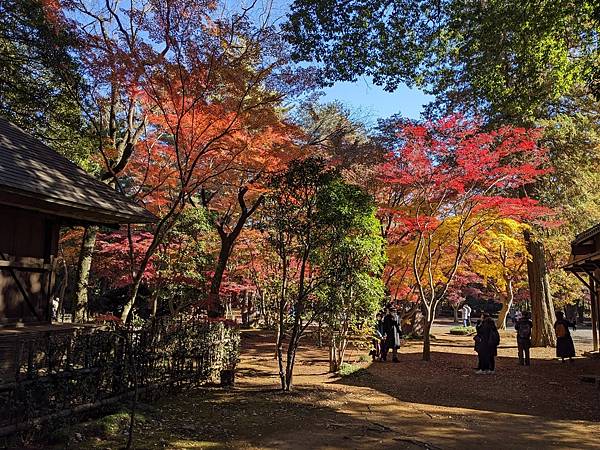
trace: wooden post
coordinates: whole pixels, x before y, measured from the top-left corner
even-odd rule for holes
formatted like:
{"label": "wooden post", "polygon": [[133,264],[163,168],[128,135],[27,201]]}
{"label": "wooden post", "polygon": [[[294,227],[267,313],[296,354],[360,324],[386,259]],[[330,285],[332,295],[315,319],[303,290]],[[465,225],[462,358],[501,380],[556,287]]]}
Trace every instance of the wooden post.
{"label": "wooden post", "polygon": [[600,350],[600,285],[596,282],[597,278],[592,279],[594,283],[592,286],[594,289],[594,295],[596,303],[596,323],[595,321],[596,327],[596,334],[594,334],[594,337],[598,343],[598,345],[594,347],[594,350]]}
{"label": "wooden post", "polygon": [[598,308],[597,293],[596,289],[595,282],[591,274],[589,277],[590,297],[591,306],[592,324],[593,350],[596,351],[598,350],[598,326],[597,328],[598,320]]}

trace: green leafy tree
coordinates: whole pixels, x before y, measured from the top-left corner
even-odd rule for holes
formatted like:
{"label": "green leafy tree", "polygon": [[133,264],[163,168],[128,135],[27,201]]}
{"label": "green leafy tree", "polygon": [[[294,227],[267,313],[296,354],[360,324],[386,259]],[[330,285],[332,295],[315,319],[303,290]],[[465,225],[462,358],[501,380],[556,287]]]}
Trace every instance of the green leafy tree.
{"label": "green leafy tree", "polygon": [[68,30],[57,25],[51,18],[51,13],[41,0],[5,0],[0,3],[0,115],[23,128],[87,170],[92,170],[94,166],[89,159],[91,144],[78,102],[81,77],[75,60],[71,53],[76,44],[76,39]]}
{"label": "green leafy tree", "polygon": [[520,123],[526,120],[534,120],[551,105],[580,85],[592,86],[597,65],[598,10],[593,1],[549,0],[528,1],[512,0],[445,0],[434,2],[423,0],[395,0],[384,2],[373,0],[294,0],[286,29],[290,42],[296,46],[295,58],[299,60],[316,62],[321,65],[325,82],[352,80],[361,75],[372,76],[375,83],[393,91],[401,82],[418,86],[437,96],[433,108],[446,114],[465,109],[489,118]]}
{"label": "green leafy tree", "polygon": [[[466,115],[475,115],[482,118],[491,126],[506,124],[544,125],[559,129],[565,104],[598,92],[598,38],[600,10],[594,1],[542,0],[536,2],[512,0],[490,0],[486,1],[448,0],[429,2],[418,0],[379,2],[368,0],[295,0],[287,29],[289,40],[297,46],[296,59],[317,61],[323,65],[324,78],[331,81],[349,79],[365,74],[373,76],[374,82],[392,90],[401,82],[415,85],[436,96],[426,113],[433,116],[459,111]],[[548,332],[540,334],[541,326],[534,330],[534,345],[549,345],[555,340],[552,334],[553,303],[545,245],[547,231],[539,229],[526,233],[527,247],[532,257],[528,264],[528,275],[534,315],[542,315]],[[522,190],[521,195],[554,201],[575,185],[581,188],[598,168],[592,157],[581,162],[580,172],[568,179],[558,174],[551,183],[537,183]],[[558,167],[579,150],[559,140],[551,159]],[[545,201],[546,205],[554,208],[574,203],[568,198],[557,203]],[[547,141],[552,148],[555,136],[550,131]]]}
{"label": "green leafy tree", "polygon": [[[305,160],[292,162],[288,170],[272,182],[273,192],[268,196],[263,214],[262,225],[268,233],[270,243],[279,259],[277,274],[280,284],[277,308],[277,327],[276,349],[282,390],[291,390],[295,357],[301,337],[309,326],[329,314],[333,317],[335,311],[350,310],[341,303],[352,304],[353,314],[367,303],[366,310],[375,296],[366,291],[376,289],[374,280],[365,280],[366,276],[377,276],[376,270],[380,262],[360,259],[361,255],[368,258],[381,258],[381,243],[373,232],[378,226],[374,217],[372,199],[358,188],[344,183],[338,171],[326,166],[323,159],[313,157]],[[326,294],[334,287],[341,290],[340,295],[347,294],[352,290],[351,299],[345,295],[343,301]],[[379,249],[376,254],[366,253],[369,246]],[[358,264],[353,269],[349,264]]]}
{"label": "green leafy tree", "polygon": [[317,294],[323,303],[325,312],[323,318],[329,337],[330,359],[330,371],[335,372],[339,370],[344,360],[349,334],[358,333],[370,328],[371,321],[377,309],[381,307],[385,293],[381,276],[385,263],[384,242],[379,229],[381,224],[375,216],[376,209],[371,197],[357,187],[338,181],[332,184],[319,199],[317,206],[321,212],[321,220],[331,226],[331,244],[318,253],[315,262],[322,268],[326,281]]}

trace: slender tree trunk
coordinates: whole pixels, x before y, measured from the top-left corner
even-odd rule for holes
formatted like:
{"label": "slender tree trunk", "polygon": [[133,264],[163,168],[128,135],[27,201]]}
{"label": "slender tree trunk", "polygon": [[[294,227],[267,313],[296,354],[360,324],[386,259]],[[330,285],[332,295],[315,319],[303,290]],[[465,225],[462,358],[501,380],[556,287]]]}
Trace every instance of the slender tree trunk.
{"label": "slender tree trunk", "polygon": [[[122,322],[125,323],[128,321],[129,315],[131,310],[134,305],[141,284],[142,278],[141,276],[135,278],[136,279],[131,287],[129,295],[128,300],[124,306],[124,308],[121,317]],[[141,271],[145,270],[145,268]]]}
{"label": "slender tree trunk", "polygon": [[535,241],[529,232],[525,231],[525,239],[531,258],[527,263],[533,325],[532,334],[532,345],[536,347],[556,345],[556,338],[553,325],[555,321],[555,315],[548,274],[543,243],[539,241]]}
{"label": "slender tree trunk", "polygon": [[241,297],[240,306],[242,322],[242,327],[248,327],[249,325],[249,307],[248,292],[249,291],[245,290]]}
{"label": "slender tree trunk", "polygon": [[454,323],[458,323],[458,313],[459,305],[452,306],[453,310],[453,321]]}
{"label": "slender tree trunk", "polygon": [[158,307],[158,302],[159,290],[160,289],[156,288],[152,295],[151,300],[151,316],[153,319],[156,318],[157,311]]}
{"label": "slender tree trunk", "polygon": [[512,285],[512,281],[508,279],[506,289],[506,294],[501,294],[502,307],[499,313],[496,325],[498,329],[506,330],[506,322],[509,311],[512,306],[514,297]]}
{"label": "slender tree trunk", "polygon": [[584,316],[585,312],[584,305],[585,302],[580,298],[579,298],[576,304],[577,316],[577,324],[583,324],[584,322]]}
{"label": "slender tree trunk", "polygon": [[336,334],[332,333],[330,341],[329,352],[329,372],[332,373],[338,372],[339,368],[337,364],[337,351],[335,339],[335,335]]}
{"label": "slender tree trunk", "polygon": [[337,367],[338,372],[345,360],[345,354],[347,346],[348,341],[347,334],[346,332],[341,332],[343,333],[339,336],[338,347],[338,358],[336,363]]}
{"label": "slender tree trunk", "polygon": [[501,309],[498,314],[498,317],[496,323],[496,327],[500,330],[506,330],[506,321],[508,314],[510,308],[513,302],[507,299],[505,295],[502,295],[502,305]]}
{"label": "slender tree trunk", "polygon": [[278,364],[279,374],[281,385],[281,389],[285,391],[286,381],[284,368],[283,355],[283,342],[284,334],[282,328],[281,321],[277,328],[276,349],[276,357]]}
{"label": "slender tree trunk", "polygon": [[79,323],[84,322],[88,303],[88,298],[89,276],[98,229],[98,226],[87,226],[84,231],[79,257],[76,287],[76,291],[73,312],[73,321]]}
{"label": "slender tree trunk", "polygon": [[423,346],[422,359],[425,361],[430,361],[431,357],[430,340],[430,335],[431,323],[426,318],[424,324]]}
{"label": "slender tree trunk", "polygon": [[295,315],[294,324],[291,331],[290,340],[288,344],[288,348],[286,358],[286,377],[285,390],[290,391],[292,387],[293,373],[296,352],[299,341],[300,325],[300,316],[301,312],[299,310],[298,305],[296,305],[295,310]]}
{"label": "slender tree trunk", "polygon": [[435,304],[429,307],[425,304],[423,313],[424,317],[423,338],[423,346],[422,359],[425,361],[430,361],[431,357],[430,340],[430,331],[433,324],[435,307]]}
{"label": "slender tree trunk", "polygon": [[323,346],[322,331],[323,333],[322,326],[322,320],[320,319],[318,320],[317,329],[317,340],[316,344],[318,348],[321,348]]}
{"label": "slender tree trunk", "polygon": [[338,372],[344,362],[345,358],[345,353],[347,346],[347,333],[342,330],[336,337],[335,333],[332,334],[330,344],[330,352],[329,371],[332,373]]}
{"label": "slender tree trunk", "polygon": [[295,358],[297,350],[298,342],[293,343],[295,344],[290,343],[291,348],[288,348],[288,358],[286,364],[286,385],[285,390],[289,392],[292,390],[293,373],[295,362]]}
{"label": "slender tree trunk", "polygon": [[225,313],[225,308],[220,297],[220,289],[222,282],[224,273],[227,266],[228,259],[232,249],[233,239],[229,239],[229,235],[221,237],[221,247],[211,284],[209,295],[210,301],[208,307],[208,313],[209,317],[223,317]]}

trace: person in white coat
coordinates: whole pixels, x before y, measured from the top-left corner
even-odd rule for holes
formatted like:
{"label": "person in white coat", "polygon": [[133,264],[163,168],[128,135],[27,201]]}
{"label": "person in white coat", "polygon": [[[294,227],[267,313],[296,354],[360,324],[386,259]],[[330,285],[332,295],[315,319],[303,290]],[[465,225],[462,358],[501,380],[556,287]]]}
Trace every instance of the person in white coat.
{"label": "person in white coat", "polygon": [[466,303],[465,302],[461,310],[462,311],[463,325],[466,327],[471,325],[471,321],[470,316],[471,316],[472,308]]}

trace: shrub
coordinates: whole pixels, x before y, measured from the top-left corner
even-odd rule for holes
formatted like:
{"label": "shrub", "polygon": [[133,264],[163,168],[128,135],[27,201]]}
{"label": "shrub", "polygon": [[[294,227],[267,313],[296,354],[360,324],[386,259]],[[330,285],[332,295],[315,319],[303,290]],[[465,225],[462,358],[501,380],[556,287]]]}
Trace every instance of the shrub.
{"label": "shrub", "polygon": [[371,357],[368,355],[363,355],[365,354],[361,355],[360,354],[358,361],[361,362],[367,362],[371,360]]}
{"label": "shrub", "polygon": [[463,326],[455,326],[457,327],[452,327],[450,330],[450,334],[457,335],[467,335],[474,334],[476,331],[475,327],[469,326],[467,327]]}
{"label": "shrub", "polygon": [[348,376],[353,374],[361,369],[360,367],[352,364],[346,363],[342,363],[342,364],[339,371],[339,375],[343,377]]}

